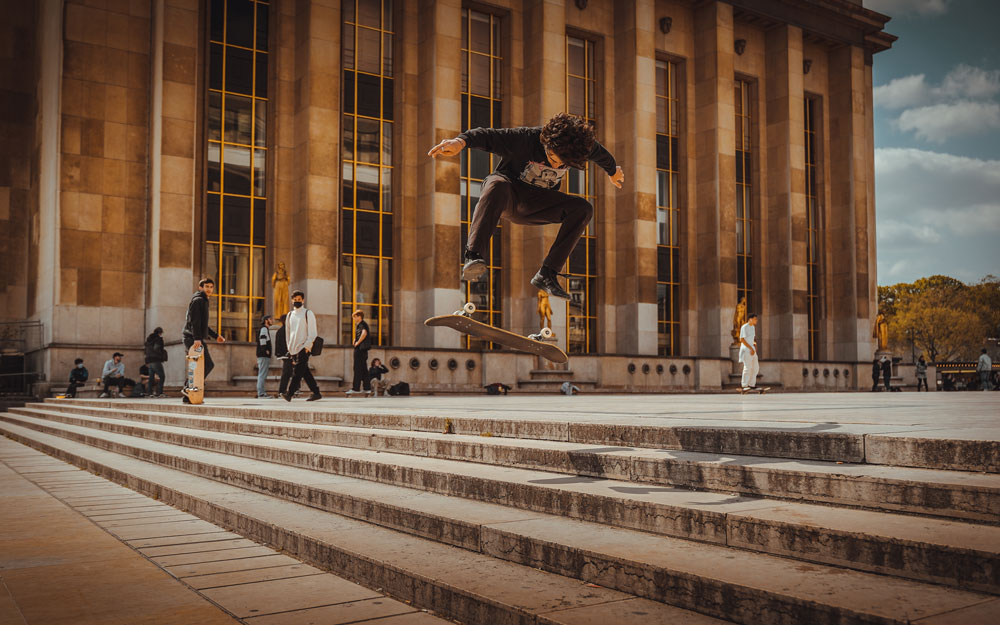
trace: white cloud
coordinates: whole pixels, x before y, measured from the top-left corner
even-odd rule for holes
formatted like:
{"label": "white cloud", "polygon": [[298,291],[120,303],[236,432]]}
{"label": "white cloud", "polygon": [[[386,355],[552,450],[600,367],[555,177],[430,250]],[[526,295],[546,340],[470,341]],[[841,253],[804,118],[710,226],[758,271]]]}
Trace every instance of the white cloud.
{"label": "white cloud", "polygon": [[864,0],[863,7],[891,16],[899,16],[911,14],[924,15],[940,15],[945,13],[952,0]]}
{"label": "white cloud", "polygon": [[903,109],[924,104],[930,96],[930,87],[925,83],[925,74],[917,74],[891,80],[888,84],[874,87],[874,101],[880,107],[890,109]]}
{"label": "white cloud", "polygon": [[895,124],[903,131],[913,131],[920,138],[941,144],[951,138],[971,135],[1000,128],[1000,104],[993,102],[978,102],[967,100],[904,110]]}
{"label": "white cloud", "polygon": [[945,77],[940,88],[936,92],[942,97],[973,98],[990,98],[1000,92],[1000,70],[987,71],[976,67],[960,64],[950,71]]}
{"label": "white cloud", "polygon": [[879,284],[906,282],[928,275],[945,274],[967,281],[976,281],[1000,265],[1000,160],[984,160],[910,148],[880,148],[875,150],[877,239]]}

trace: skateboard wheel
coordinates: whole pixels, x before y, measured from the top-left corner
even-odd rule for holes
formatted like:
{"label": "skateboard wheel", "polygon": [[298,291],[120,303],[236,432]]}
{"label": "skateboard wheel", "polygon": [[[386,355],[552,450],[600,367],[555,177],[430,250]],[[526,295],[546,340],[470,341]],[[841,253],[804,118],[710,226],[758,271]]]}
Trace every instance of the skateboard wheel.
{"label": "skateboard wheel", "polygon": [[541,329],[540,333],[541,337],[547,339],[552,337],[553,333],[553,332],[550,327],[545,327]]}
{"label": "skateboard wheel", "polygon": [[475,313],[476,309],[476,305],[472,302],[468,302],[464,304],[464,305],[462,310],[467,314],[471,315],[471,314]]}

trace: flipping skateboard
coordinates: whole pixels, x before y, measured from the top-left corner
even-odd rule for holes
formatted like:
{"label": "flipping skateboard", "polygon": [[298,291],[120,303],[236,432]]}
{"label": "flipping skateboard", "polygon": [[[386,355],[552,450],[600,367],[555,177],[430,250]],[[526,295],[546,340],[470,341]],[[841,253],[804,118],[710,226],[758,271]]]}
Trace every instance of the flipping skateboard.
{"label": "flipping skateboard", "polygon": [[759,394],[764,394],[771,389],[769,387],[754,387],[749,389],[740,389],[741,394],[753,393],[755,392]]}
{"label": "flipping skateboard", "polygon": [[204,347],[197,347],[192,346],[188,351],[186,355],[186,376],[184,389],[182,389],[182,393],[187,397],[191,404],[199,404],[203,403],[204,397],[204,375],[205,367],[203,355]]}
{"label": "flipping skateboard", "polygon": [[475,320],[470,316],[476,311],[475,305],[469,302],[453,314],[432,317],[424,321],[425,326],[442,326],[451,328],[463,333],[500,344],[515,350],[534,354],[556,363],[563,363],[568,362],[568,356],[556,346],[541,340],[553,336],[550,328],[543,328],[539,333],[526,336],[507,331]]}

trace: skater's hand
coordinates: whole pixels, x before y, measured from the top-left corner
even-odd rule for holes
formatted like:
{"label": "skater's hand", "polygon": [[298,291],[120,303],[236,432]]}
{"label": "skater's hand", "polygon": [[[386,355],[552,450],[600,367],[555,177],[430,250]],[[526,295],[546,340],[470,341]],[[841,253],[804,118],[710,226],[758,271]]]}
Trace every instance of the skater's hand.
{"label": "skater's hand", "polygon": [[202,341],[200,340],[195,340],[192,346],[196,349],[200,349],[202,346]]}
{"label": "skater's hand", "polygon": [[466,144],[464,140],[460,138],[448,139],[442,141],[431,149],[427,154],[435,159],[440,156],[451,157],[459,154]]}
{"label": "skater's hand", "polygon": [[226,340],[224,336],[220,335],[216,339],[218,343],[224,343]]}
{"label": "skater's hand", "polygon": [[622,188],[624,180],[624,174],[622,168],[618,166],[615,174],[609,176],[611,181],[618,189]]}

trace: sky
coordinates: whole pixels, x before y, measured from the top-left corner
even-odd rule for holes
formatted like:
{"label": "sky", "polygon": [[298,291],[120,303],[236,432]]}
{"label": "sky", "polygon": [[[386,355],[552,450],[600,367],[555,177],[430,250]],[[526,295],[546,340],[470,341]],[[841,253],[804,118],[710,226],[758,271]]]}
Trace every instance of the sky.
{"label": "sky", "polygon": [[1000,31],[1000,0],[862,0],[865,7],[891,16],[884,30],[899,37],[890,49],[873,56],[876,199],[877,269],[878,285],[893,285],[940,273],[974,284],[988,274],[1000,275]]}

